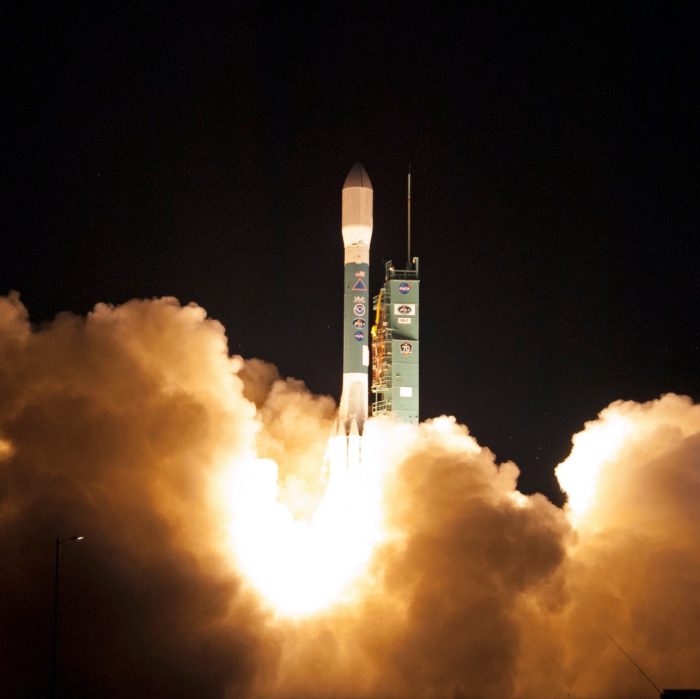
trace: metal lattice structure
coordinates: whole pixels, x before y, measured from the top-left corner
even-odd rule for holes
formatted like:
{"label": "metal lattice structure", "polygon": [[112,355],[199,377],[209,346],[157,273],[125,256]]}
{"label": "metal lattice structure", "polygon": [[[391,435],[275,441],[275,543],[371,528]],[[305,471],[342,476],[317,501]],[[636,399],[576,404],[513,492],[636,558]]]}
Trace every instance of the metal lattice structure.
{"label": "metal lattice structure", "polygon": [[372,375],[371,390],[374,395],[371,415],[393,414],[403,422],[418,423],[419,416],[419,297],[418,258],[412,258],[412,269],[397,270],[391,261],[386,263],[385,283],[380,292],[374,299],[375,323],[372,329]]}

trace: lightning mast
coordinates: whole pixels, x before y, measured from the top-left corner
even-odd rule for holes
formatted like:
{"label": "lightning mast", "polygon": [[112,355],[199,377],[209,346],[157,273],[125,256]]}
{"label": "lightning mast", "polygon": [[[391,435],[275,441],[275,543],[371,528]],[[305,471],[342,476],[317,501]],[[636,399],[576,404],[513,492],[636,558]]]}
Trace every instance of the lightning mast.
{"label": "lightning mast", "polygon": [[407,181],[407,268],[411,268],[411,195],[411,165],[409,162]]}

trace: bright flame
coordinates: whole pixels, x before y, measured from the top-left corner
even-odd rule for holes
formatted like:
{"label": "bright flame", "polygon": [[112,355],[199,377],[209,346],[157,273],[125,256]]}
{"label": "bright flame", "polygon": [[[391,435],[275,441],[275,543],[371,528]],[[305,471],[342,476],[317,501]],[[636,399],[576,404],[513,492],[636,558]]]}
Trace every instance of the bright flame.
{"label": "bright flame", "polygon": [[13,448],[12,443],[7,440],[0,438],[0,459],[8,458],[13,455],[14,452]]}
{"label": "bright flame", "polygon": [[621,447],[634,428],[634,422],[621,414],[610,413],[602,420],[586,424],[586,429],[573,437],[573,448],[568,458],[557,466],[555,473],[560,486],[567,496],[567,508],[574,524],[578,524],[593,506],[601,471],[604,465],[616,458]]}
{"label": "bright flame", "polygon": [[[334,604],[352,601],[354,583],[364,576],[374,548],[384,537],[381,502],[383,477],[380,468],[372,459],[371,436],[362,437],[334,437],[329,440],[327,458],[330,476],[325,491],[313,516],[307,521],[295,519],[288,507],[279,500],[278,465],[269,459],[252,458],[231,464],[217,491],[227,510],[229,543],[238,566],[253,586],[279,615],[294,617],[307,616]],[[365,453],[360,461],[360,447]]]}

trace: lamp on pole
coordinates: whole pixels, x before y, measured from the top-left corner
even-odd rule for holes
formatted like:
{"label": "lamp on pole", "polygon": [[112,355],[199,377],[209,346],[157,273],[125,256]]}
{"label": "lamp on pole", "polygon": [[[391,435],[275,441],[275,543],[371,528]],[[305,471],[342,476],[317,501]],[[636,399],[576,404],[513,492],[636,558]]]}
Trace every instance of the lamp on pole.
{"label": "lamp on pole", "polygon": [[63,539],[56,537],[55,544],[54,575],[53,621],[52,648],[51,679],[51,697],[58,697],[58,692],[59,624],[59,591],[60,569],[60,556],[61,546],[68,541],[79,541],[85,538],[81,535],[74,535]]}

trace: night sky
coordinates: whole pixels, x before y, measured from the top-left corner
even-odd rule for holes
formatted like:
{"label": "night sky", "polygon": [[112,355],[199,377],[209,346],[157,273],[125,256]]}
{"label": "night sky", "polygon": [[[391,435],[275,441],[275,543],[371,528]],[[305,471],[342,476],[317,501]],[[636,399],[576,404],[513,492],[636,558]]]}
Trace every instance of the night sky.
{"label": "night sky", "polygon": [[2,11],[4,93],[1,294],[18,289],[34,323],[42,324],[64,310],[85,315],[95,304],[166,295],[198,303],[226,326],[231,352],[272,361],[283,375],[303,379],[313,392],[340,397],[342,355],[342,290],[341,187],[348,169],[359,160],[371,175],[375,200],[371,283],[376,294],[387,258],[405,262],[405,174],[412,163],[414,252],[421,260],[421,417],[454,414],[500,461],[512,459],[522,468],[521,489],[541,491],[562,502],[551,471],[569,452],[571,435],[614,399],[650,400],[670,390],[700,398],[700,351],[698,263],[698,5],[694,3],[476,3],[460,8],[422,3],[226,3],[58,3],[5,6]]}

